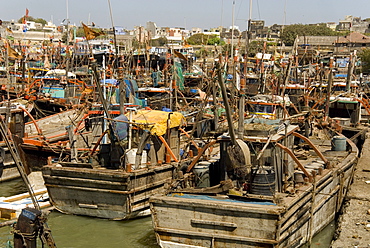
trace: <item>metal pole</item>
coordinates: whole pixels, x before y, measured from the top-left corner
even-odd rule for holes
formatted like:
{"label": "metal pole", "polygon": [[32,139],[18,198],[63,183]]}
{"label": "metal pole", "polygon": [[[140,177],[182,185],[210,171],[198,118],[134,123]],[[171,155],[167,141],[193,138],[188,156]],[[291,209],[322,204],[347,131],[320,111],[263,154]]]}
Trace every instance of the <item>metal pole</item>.
{"label": "metal pole", "polygon": [[111,4],[110,0],[108,0],[109,7],[110,13],[111,22],[113,30],[114,43],[115,51],[115,57],[117,57],[118,51],[116,37],[115,29],[113,20],[113,16],[112,11]]}
{"label": "metal pole", "polygon": [[69,52],[69,21],[68,4],[68,0],[66,0],[67,17],[67,26],[66,31],[67,29],[66,51],[66,83],[68,83],[68,79],[69,63],[69,57],[70,59]]}
{"label": "metal pole", "polygon": [[329,116],[330,102],[330,98],[332,87],[333,76],[332,67],[333,57],[331,57],[330,60],[330,70],[329,75],[327,88],[327,92],[325,108],[325,119],[326,121]]}
{"label": "metal pole", "polygon": [[232,64],[234,60],[233,56],[234,58],[234,54],[233,50],[234,50],[233,44],[234,32],[234,15],[235,1],[233,1],[232,12],[232,29],[231,33],[232,31],[231,36],[231,54]]}

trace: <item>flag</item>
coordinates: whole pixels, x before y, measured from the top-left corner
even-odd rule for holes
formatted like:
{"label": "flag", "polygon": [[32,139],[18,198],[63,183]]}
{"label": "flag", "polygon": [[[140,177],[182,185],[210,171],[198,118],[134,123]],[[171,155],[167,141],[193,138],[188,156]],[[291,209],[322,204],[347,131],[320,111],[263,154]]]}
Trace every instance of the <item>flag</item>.
{"label": "flag", "polygon": [[26,13],[25,17],[28,17],[29,11],[26,7]]}
{"label": "flag", "polygon": [[179,58],[187,61],[188,59],[181,53],[175,50],[174,51],[174,55],[175,55]]}
{"label": "flag", "polygon": [[183,46],[186,47],[190,47],[190,46],[187,41],[188,40],[184,40],[183,42]]}
{"label": "flag", "polygon": [[101,35],[105,35],[105,33],[101,31],[96,31],[90,28],[83,23],[82,23],[86,39],[87,40],[95,39],[97,37]]}
{"label": "flag", "polygon": [[16,59],[21,59],[22,57],[19,53],[12,48],[11,48],[9,44],[7,44],[7,47],[8,57]]}

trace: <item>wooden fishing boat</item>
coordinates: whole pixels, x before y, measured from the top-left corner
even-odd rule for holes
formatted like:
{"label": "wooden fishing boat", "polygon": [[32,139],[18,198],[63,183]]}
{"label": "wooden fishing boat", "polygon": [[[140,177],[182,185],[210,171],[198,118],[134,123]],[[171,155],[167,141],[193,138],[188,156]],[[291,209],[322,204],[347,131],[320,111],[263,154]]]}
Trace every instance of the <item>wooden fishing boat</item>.
{"label": "wooden fishing boat", "polygon": [[[149,196],[161,192],[167,181],[173,178],[174,167],[178,165],[180,159],[179,136],[179,128],[182,124],[183,116],[179,113],[150,110],[132,111],[127,116],[121,115],[113,119],[111,124],[105,123],[109,118],[104,119],[100,113],[91,114],[85,124],[85,130],[70,139],[71,156],[69,160],[52,163],[42,168],[43,176],[52,205],[58,210],[64,213],[112,219],[127,219],[137,217],[149,211]],[[114,127],[105,130],[105,125]],[[109,133],[110,140],[105,136]]]}
{"label": "wooden fishing boat", "polygon": [[74,108],[65,111],[39,119],[34,119],[30,114],[31,121],[24,124],[24,134],[20,142],[20,147],[23,153],[25,154],[22,159],[28,173],[35,171],[42,169],[40,168],[47,163],[49,157],[57,156],[61,154],[61,151],[65,151],[64,156],[69,155],[69,148],[67,147],[68,137],[68,127],[71,127],[72,123],[75,123],[76,127],[74,131],[77,132],[84,128],[84,119],[87,115],[87,107],[83,107],[79,108]]}
{"label": "wooden fishing boat", "polygon": [[[184,177],[172,183],[172,187],[164,194],[158,194],[150,198],[150,204],[154,229],[158,243],[162,247],[279,247],[298,247],[308,242],[334,219],[340,208],[352,179],[354,168],[358,155],[358,149],[352,141],[322,128],[315,128],[309,138],[299,134],[299,127],[286,122],[254,118],[251,122],[245,122],[243,138],[237,141],[242,152],[232,152],[234,146],[229,137],[219,137],[220,149],[219,156],[195,163],[193,168],[188,167]],[[239,154],[244,159],[238,158],[235,154]]]}

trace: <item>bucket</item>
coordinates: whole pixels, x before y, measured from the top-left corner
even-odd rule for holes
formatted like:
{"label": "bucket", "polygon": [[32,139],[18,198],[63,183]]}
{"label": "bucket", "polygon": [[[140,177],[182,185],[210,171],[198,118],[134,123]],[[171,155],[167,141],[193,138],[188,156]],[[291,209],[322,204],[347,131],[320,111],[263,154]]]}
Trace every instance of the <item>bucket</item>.
{"label": "bucket", "polygon": [[334,136],[332,139],[332,151],[346,151],[346,146],[347,144],[346,137],[340,136]]}
{"label": "bucket", "polygon": [[207,161],[202,161],[195,165],[193,170],[195,175],[195,179],[196,187],[208,187],[210,186],[209,173],[209,167],[211,163]]}

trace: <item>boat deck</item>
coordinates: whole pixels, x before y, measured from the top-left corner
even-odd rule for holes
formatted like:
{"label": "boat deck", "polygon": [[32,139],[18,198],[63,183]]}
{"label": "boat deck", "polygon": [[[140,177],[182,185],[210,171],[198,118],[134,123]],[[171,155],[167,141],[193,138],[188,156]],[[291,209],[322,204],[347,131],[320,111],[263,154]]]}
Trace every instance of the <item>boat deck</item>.
{"label": "boat deck", "polygon": [[354,164],[357,160],[358,151],[353,143],[347,139],[349,151],[332,151],[331,141],[315,140],[311,136],[310,140],[323,155],[324,162],[315,151],[307,150],[295,151],[300,166],[296,163],[295,172],[306,173],[304,180],[284,185],[283,193],[276,193],[272,195],[253,194],[239,195],[238,192],[213,196],[186,194],[178,192],[167,195],[156,195],[150,199],[153,222],[158,241],[162,247],[170,247],[174,244],[203,247],[226,247],[239,247],[243,248],[260,247],[297,247],[309,241],[310,238],[321,230],[333,220],[341,205],[351,180],[353,172]]}

